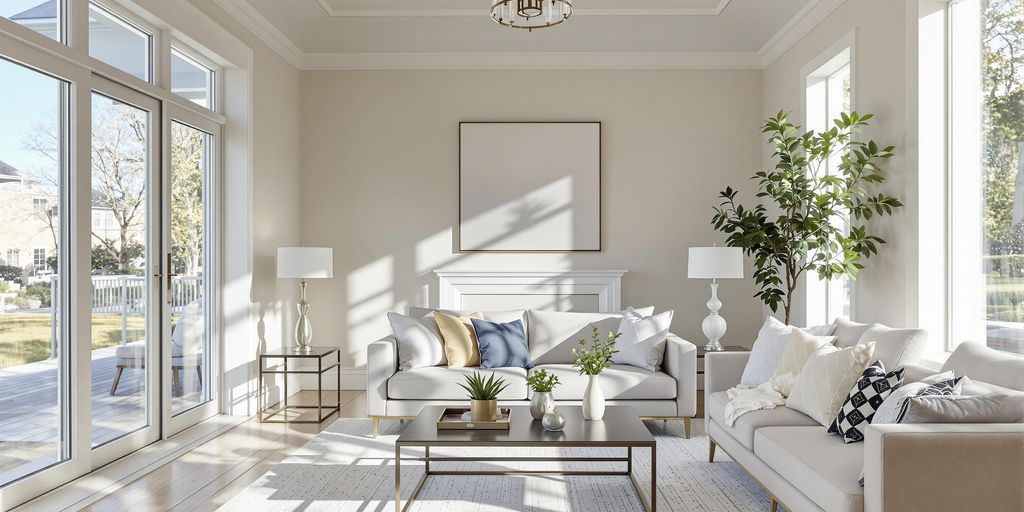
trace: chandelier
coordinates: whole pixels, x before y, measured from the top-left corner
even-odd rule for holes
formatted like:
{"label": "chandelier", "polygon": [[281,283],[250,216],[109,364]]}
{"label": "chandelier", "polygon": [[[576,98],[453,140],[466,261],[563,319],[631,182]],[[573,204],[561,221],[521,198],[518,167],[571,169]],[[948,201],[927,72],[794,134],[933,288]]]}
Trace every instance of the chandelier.
{"label": "chandelier", "polygon": [[495,22],[508,27],[526,29],[530,31],[536,28],[544,28],[563,23],[572,13],[572,0],[493,0],[491,8],[491,17]]}

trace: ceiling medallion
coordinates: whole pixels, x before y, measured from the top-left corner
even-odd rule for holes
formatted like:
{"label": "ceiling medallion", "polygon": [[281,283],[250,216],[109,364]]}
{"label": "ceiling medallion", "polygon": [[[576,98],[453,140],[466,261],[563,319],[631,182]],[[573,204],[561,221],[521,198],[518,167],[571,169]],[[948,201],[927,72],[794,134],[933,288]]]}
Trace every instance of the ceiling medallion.
{"label": "ceiling medallion", "polygon": [[531,31],[538,28],[544,28],[560,24],[567,20],[572,13],[572,0],[494,0],[491,9],[491,17],[495,22],[508,27],[526,29]]}

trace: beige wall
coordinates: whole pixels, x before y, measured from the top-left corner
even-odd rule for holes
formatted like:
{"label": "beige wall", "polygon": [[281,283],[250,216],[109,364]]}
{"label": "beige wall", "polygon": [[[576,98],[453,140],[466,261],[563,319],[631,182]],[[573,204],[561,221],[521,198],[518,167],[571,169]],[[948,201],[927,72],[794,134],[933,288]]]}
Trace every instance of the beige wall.
{"label": "beige wall", "polygon": [[[676,310],[673,331],[703,345],[700,323],[706,312],[708,282],[685,280],[686,247],[724,241],[709,225],[717,194],[726,185],[743,184],[761,163],[759,124],[761,109],[760,71],[339,71],[303,72],[301,93],[302,173],[302,243],[335,248],[335,279],[311,283],[312,318],[318,343],[342,346],[344,367],[365,365],[365,345],[390,331],[384,313],[413,304],[437,303],[435,269],[492,270],[629,269],[623,281],[623,303]],[[603,122],[603,251],[599,253],[470,255],[453,253],[452,231],[457,219],[458,185],[458,122],[473,120],[590,120]],[[724,282],[720,291],[730,328],[725,343],[750,345],[763,316],[751,280]],[[508,151],[516,151],[515,141],[509,141]]]}
{"label": "beige wall", "polygon": [[[880,254],[869,259],[856,284],[855,315],[859,320],[899,325],[917,325],[917,242],[912,234],[917,233],[917,178],[912,119],[913,105],[907,105],[917,97],[908,92],[907,45],[909,1],[877,0],[847,1],[771,65],[762,72],[763,116],[773,115],[780,109],[791,111],[797,124],[803,124],[802,68],[851,31],[856,30],[856,43],[853,85],[857,111],[877,114],[865,136],[881,143],[895,145],[897,156],[888,162],[886,191],[899,197],[906,206],[893,217],[875,224],[876,233],[889,242],[881,248]],[[802,324],[804,316],[802,309],[794,305],[793,324]],[[765,166],[771,153],[765,150]]]}

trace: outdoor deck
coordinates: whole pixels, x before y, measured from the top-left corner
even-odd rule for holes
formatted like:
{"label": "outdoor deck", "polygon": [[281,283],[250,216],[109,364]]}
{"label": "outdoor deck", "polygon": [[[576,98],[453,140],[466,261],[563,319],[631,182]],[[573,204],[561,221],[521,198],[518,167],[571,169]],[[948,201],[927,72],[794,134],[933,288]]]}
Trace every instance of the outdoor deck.
{"label": "outdoor deck", "polygon": [[[58,360],[53,359],[0,369],[0,475],[12,469],[22,474],[28,468],[50,465],[57,459],[60,437],[60,422],[57,390]],[[116,395],[111,396],[110,391],[115,373],[115,346],[92,351],[92,442],[94,446],[117,438],[145,426],[146,421],[143,385],[144,369],[125,369],[119,382]],[[197,402],[199,396],[197,380],[183,386],[192,392],[173,398],[174,411]]]}

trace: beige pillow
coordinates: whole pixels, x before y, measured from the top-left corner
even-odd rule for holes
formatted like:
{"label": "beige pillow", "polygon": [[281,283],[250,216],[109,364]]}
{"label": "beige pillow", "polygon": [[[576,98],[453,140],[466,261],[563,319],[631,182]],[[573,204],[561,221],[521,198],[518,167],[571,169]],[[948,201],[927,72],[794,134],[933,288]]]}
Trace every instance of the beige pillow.
{"label": "beige pillow", "polygon": [[810,357],[795,382],[787,401],[787,407],[802,412],[826,427],[833,422],[853,386],[861,376],[865,368],[871,363],[875,344],[870,342],[838,350],[829,345],[823,346]]}
{"label": "beige pillow", "polygon": [[782,356],[772,375],[770,381],[772,388],[784,396],[788,396],[792,392],[792,388],[798,376],[811,356],[816,351],[827,345],[831,346],[836,340],[835,336],[814,336],[801,329],[792,329],[790,340],[783,352]]}
{"label": "beige pillow", "polygon": [[449,368],[480,366],[480,352],[477,338],[471,319],[483,319],[482,312],[476,312],[458,317],[434,310],[434,316],[444,342],[444,349]]}

